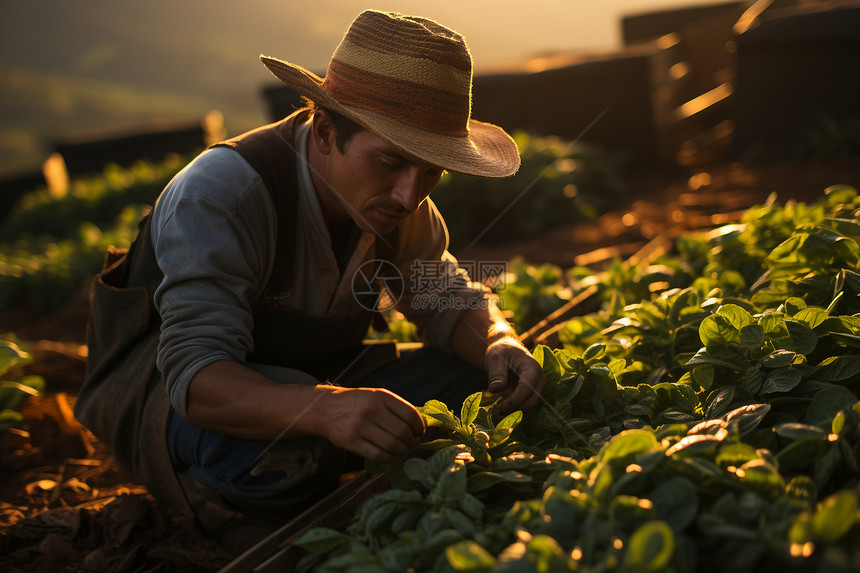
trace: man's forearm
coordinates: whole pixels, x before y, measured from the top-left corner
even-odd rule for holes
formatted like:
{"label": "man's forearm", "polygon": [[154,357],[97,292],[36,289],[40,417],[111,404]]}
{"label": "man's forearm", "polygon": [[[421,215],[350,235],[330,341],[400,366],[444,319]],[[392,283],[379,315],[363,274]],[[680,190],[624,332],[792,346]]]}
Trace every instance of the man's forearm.
{"label": "man's forearm", "polygon": [[317,435],[328,439],[336,446],[380,462],[391,462],[408,452],[424,432],[423,420],[415,407],[389,391],[378,388],[340,388],[324,384],[278,383],[240,364],[229,361],[219,361],[204,367],[192,380],[189,390],[187,419],[195,425],[230,436],[251,439],[291,438],[306,435]]}
{"label": "man's forearm", "polygon": [[276,383],[255,371],[240,364],[224,360],[207,365],[196,374],[189,385],[187,419],[197,426],[224,434],[247,439],[271,439],[278,436],[291,437],[319,433],[317,417],[311,414],[313,404],[330,391],[330,387],[319,385]]}
{"label": "man's forearm", "polygon": [[485,359],[486,351],[489,344],[503,337],[511,337],[518,340],[516,333],[493,302],[489,301],[488,307],[469,310],[457,324],[453,334],[452,345],[456,354],[470,364],[482,369],[486,368]]}

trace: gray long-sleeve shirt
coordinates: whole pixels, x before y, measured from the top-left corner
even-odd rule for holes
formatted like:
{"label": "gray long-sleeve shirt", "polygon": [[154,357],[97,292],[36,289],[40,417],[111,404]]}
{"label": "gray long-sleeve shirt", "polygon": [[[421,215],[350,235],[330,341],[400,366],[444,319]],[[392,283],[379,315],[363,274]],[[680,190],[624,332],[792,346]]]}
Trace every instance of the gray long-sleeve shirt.
{"label": "gray long-sleeve shirt", "polygon": [[[261,178],[236,151],[226,148],[213,148],[201,154],[171,181],[154,206],[152,228],[155,255],[165,277],[155,293],[155,303],[163,321],[157,363],[165,378],[172,404],[180,414],[185,415],[187,390],[192,378],[203,367],[220,359],[243,363],[253,347],[251,305],[261,297],[273,270],[278,221],[272,200]],[[444,221],[429,198],[400,224],[395,260],[406,290],[396,307],[418,326],[419,335],[428,343],[451,353],[451,336],[462,314],[488,295],[480,284],[471,283],[447,249],[448,237]],[[355,305],[352,279],[363,263],[374,259],[376,235],[364,231],[344,271],[340,273],[307,162],[308,124],[295,127],[295,142],[299,176],[297,248],[290,296],[282,304],[314,316],[335,316]],[[447,296],[447,303],[433,305]],[[421,276],[431,269],[433,277]]]}

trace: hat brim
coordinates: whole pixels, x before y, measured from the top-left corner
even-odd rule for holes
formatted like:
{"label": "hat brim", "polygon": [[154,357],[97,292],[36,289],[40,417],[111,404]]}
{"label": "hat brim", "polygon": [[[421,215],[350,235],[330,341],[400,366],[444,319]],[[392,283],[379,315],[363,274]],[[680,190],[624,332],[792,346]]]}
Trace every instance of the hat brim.
{"label": "hat brim", "polygon": [[320,87],[324,79],[300,66],[272,57],[261,55],[261,60],[274,76],[301,95],[321,106],[341,114],[354,121],[393,144],[423,160],[450,171],[490,178],[502,178],[514,175],[520,167],[520,158],[515,142],[501,127],[492,124],[470,119],[468,136],[459,137],[434,133],[399,122],[386,115],[341,103]]}

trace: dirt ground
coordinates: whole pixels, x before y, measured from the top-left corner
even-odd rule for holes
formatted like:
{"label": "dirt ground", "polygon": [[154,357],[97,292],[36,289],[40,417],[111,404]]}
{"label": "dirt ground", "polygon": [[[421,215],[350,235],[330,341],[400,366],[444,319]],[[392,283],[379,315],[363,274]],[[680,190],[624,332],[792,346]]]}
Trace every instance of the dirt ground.
{"label": "dirt ground", "polygon": [[[0,333],[11,332],[33,352],[34,363],[11,376],[26,373],[42,374],[47,382],[47,393],[25,404],[26,429],[0,432],[0,571],[109,572],[216,571],[236,557],[201,534],[169,508],[154,500],[71,415],[71,407],[83,378],[86,350],[84,343],[88,294],[83,287],[66,306],[47,314],[16,310],[0,312]],[[780,201],[816,199],[831,184],[850,184],[860,189],[860,157],[823,161],[790,161],[751,167],[726,163],[689,170],[644,171],[628,175],[629,197],[619,208],[593,223],[551,231],[535,240],[509,245],[478,245],[456,256],[469,260],[507,260],[518,255],[533,263],[553,263],[564,267],[602,260],[609,256],[628,257],[648,240],[672,227],[695,228],[733,222],[744,209],[762,202],[774,191]]]}

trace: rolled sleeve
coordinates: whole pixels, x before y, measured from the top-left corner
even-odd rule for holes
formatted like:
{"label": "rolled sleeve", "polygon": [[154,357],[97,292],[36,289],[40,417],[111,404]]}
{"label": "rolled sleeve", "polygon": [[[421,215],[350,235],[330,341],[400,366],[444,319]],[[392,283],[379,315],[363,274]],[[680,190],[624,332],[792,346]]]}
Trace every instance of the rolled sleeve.
{"label": "rolled sleeve", "polygon": [[276,231],[274,209],[265,187],[247,163],[231,149],[216,149],[203,154],[168,186],[154,209],[154,245],[156,258],[165,278],[155,292],[155,304],[163,321],[156,364],[163,374],[173,406],[183,416],[187,410],[187,391],[192,378],[205,366],[219,360],[242,362],[253,348],[253,319],[250,301],[257,299],[271,271],[269,249]]}

